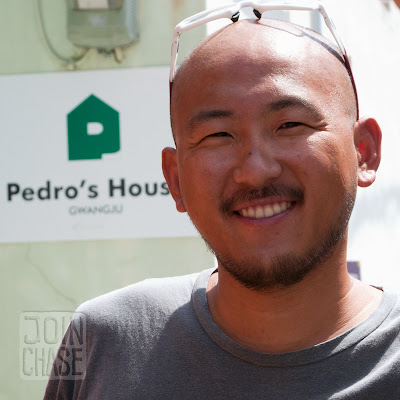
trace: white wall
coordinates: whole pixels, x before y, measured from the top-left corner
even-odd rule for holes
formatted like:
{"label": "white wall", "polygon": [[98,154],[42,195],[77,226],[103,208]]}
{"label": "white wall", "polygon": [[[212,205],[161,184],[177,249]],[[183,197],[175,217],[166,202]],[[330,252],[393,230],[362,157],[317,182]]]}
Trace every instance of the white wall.
{"label": "white wall", "polygon": [[392,0],[385,5],[381,0],[328,0],[327,4],[332,13],[332,17],[344,41],[350,55],[360,101],[360,115],[372,115],[380,123],[383,133],[382,160],[375,184],[368,189],[359,189],[357,203],[350,224],[349,252],[348,259],[360,260],[363,280],[400,291],[400,271],[397,265],[400,258],[400,180],[397,174],[397,158],[396,151],[400,146],[400,126],[398,122],[400,87],[400,11]]}

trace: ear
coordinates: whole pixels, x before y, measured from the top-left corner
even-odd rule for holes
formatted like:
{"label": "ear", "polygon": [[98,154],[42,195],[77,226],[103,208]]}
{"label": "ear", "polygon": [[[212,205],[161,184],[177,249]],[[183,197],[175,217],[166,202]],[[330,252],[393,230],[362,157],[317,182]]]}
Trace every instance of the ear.
{"label": "ear", "polygon": [[356,122],[355,129],[355,136],[354,136],[358,162],[358,186],[363,187],[369,187],[375,180],[376,176],[376,172],[379,166],[381,158],[381,146],[382,132],[376,120],[372,118],[365,118],[365,117]]}
{"label": "ear", "polygon": [[180,212],[186,212],[186,209],[183,203],[180,190],[179,176],[177,162],[176,149],[169,147],[163,149],[162,154],[162,165],[163,173],[168,185],[169,190],[176,204],[176,209]]}

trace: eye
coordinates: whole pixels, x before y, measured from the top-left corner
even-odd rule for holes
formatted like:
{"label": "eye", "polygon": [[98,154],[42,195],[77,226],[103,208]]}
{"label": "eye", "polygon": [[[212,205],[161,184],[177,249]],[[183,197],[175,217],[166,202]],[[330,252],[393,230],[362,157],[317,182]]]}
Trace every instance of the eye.
{"label": "eye", "polygon": [[219,138],[230,138],[233,136],[227,132],[221,131],[223,132],[216,132],[208,135],[203,138],[202,141],[210,139]]}
{"label": "eye", "polygon": [[214,133],[210,135],[207,136],[209,137],[227,137],[232,136],[229,133],[225,132],[217,132],[215,133]]}
{"label": "eye", "polygon": [[296,127],[300,125],[303,125],[299,122],[294,122],[290,121],[292,122],[287,122],[281,125],[278,129],[288,129]]}

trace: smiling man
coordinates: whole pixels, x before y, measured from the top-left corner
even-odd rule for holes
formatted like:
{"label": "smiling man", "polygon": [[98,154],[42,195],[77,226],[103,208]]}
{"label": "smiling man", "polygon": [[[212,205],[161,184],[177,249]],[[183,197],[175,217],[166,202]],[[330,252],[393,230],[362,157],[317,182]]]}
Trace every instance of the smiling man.
{"label": "smiling man", "polygon": [[301,350],[329,340],[352,328],[367,318],[381,301],[382,291],[350,278],[346,263],[347,225],[354,203],[357,185],[368,186],[373,183],[380,158],[381,132],[375,120],[367,118],[357,120],[357,104],[350,77],[340,58],[317,37],[298,27],[275,21],[262,20],[255,22],[237,22],[201,44],[185,62],[175,78],[172,89],[171,112],[176,149],[165,149],[163,153],[164,172],[179,212],[187,211],[194,224],[217,257],[219,270],[210,276],[207,287],[208,305],[213,319],[225,333],[242,345],[261,352],[280,353]]}
{"label": "smiling man", "polygon": [[[201,43],[184,62],[174,78],[171,95],[171,118],[176,147],[163,150],[163,170],[178,211],[187,213],[217,258],[219,267],[190,276],[146,281],[95,299],[81,306],[77,315],[85,315],[87,345],[84,377],[68,380],[62,373],[67,351],[56,361],[47,391],[47,398],[124,399],[201,399],[400,399],[400,306],[398,297],[349,277],[346,265],[347,227],[356,196],[357,186],[365,187],[373,184],[380,159],[381,132],[374,118],[358,118],[357,100],[351,77],[334,45],[315,33],[288,23],[262,19],[256,22],[236,22]],[[73,353],[77,317],[65,339],[69,354]]]}

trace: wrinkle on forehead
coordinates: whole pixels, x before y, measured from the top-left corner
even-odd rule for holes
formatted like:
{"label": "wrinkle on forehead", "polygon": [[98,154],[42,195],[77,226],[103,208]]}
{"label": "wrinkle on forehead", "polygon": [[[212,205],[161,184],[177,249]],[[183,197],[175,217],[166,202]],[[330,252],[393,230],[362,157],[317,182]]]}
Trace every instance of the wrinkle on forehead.
{"label": "wrinkle on forehead", "polygon": [[[262,68],[271,75],[284,73],[290,76],[291,60],[297,60],[296,66],[303,69],[303,74],[315,74],[315,79],[330,80],[334,78],[339,82],[335,90],[338,101],[347,102],[349,115],[355,120],[356,116],[355,96],[349,75],[337,50],[335,45],[322,36],[310,30],[282,21],[263,18],[257,21],[245,20],[229,25],[202,41],[184,61],[178,70],[174,80],[171,96],[171,125],[174,132],[175,107],[177,103],[184,99],[185,92],[191,89],[198,73],[205,71],[211,74],[229,74],[232,68],[249,69],[249,77],[256,66]],[[319,73],[315,73],[316,64],[318,65]],[[284,60],[288,61],[286,69]]]}

